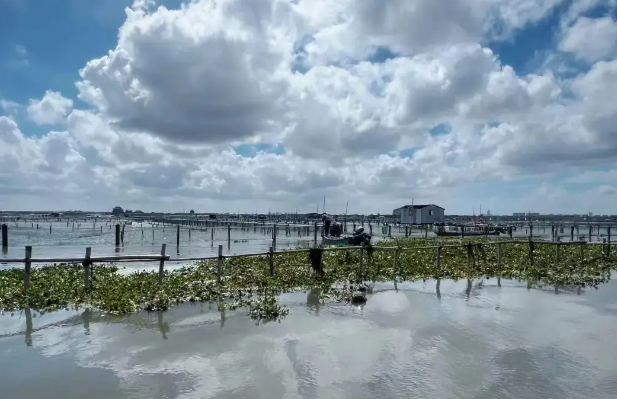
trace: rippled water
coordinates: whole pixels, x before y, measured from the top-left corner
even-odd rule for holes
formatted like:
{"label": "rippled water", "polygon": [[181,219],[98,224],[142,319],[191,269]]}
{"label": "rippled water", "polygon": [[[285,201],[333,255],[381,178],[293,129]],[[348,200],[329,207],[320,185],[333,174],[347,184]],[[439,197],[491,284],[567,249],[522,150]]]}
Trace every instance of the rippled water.
{"label": "rippled water", "polygon": [[0,318],[0,398],[98,399],[117,398],[407,398],[513,398],[520,399],[583,398],[606,399],[617,397],[617,286],[613,281],[595,291],[577,292],[527,290],[525,283],[505,282],[498,288],[494,279],[474,288],[468,298],[465,294],[466,282],[443,281],[439,300],[433,283],[401,283],[397,293],[391,284],[378,285],[364,308],[341,305],[318,305],[315,292],[286,295],[283,300],[292,310],[283,322],[256,326],[243,311],[219,313],[214,305],[182,306],[164,314],[144,313],[123,317],[103,316],[95,313],[63,312],[34,317],[29,334],[25,313]]}
{"label": "rippled water", "polygon": [[[212,257],[218,255],[218,246],[223,245],[224,255],[267,252],[272,243],[271,230],[259,227],[246,229],[236,226],[232,226],[229,244],[227,227],[221,226],[214,229],[214,237],[211,228],[181,228],[180,246],[176,245],[176,226],[153,227],[146,223],[125,226],[124,244],[120,247],[115,248],[115,229],[108,223],[94,225],[90,222],[78,223],[56,222],[50,223],[40,223],[37,230],[35,222],[21,222],[17,225],[9,224],[9,248],[0,252],[0,270],[12,266],[2,262],[2,258],[23,259],[26,245],[34,246],[32,256],[36,258],[84,258],[86,247],[92,247],[92,256],[129,255],[147,255],[160,254],[162,244],[167,243],[167,254],[173,257]],[[285,225],[279,225],[276,247],[278,251],[312,244],[314,239],[313,226],[310,226],[310,232],[306,233],[306,225],[299,229],[292,224],[289,236],[285,232]],[[141,269],[158,269],[158,263],[154,262],[125,263],[128,270]],[[373,226],[375,241],[382,239],[388,233],[380,226]],[[405,236],[404,228],[392,228],[392,236]],[[180,266],[184,263],[167,262],[167,267]],[[420,232],[415,231],[414,236],[423,236]],[[353,229],[353,224],[349,222],[348,230]]]}

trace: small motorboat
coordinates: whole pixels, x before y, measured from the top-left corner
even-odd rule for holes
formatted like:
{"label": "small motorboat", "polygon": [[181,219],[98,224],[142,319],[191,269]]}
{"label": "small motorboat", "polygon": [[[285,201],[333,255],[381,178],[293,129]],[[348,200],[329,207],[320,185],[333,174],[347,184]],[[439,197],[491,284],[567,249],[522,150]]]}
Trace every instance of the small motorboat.
{"label": "small motorboat", "polygon": [[355,246],[370,245],[371,240],[372,236],[369,234],[364,232],[364,228],[360,227],[354,231],[352,235],[346,235],[338,234],[338,231],[334,230],[334,235],[326,235],[322,236],[322,244],[324,245],[345,246],[343,245]]}

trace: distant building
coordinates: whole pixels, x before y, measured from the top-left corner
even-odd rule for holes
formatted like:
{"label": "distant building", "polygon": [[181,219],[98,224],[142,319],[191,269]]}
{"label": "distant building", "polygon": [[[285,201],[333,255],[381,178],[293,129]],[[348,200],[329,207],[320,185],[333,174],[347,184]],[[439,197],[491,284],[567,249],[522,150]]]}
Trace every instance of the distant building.
{"label": "distant building", "polygon": [[393,216],[395,216],[398,222],[405,224],[427,224],[440,223],[444,222],[444,218],[445,208],[432,204],[425,204],[423,205],[406,205],[400,208],[393,210]]}
{"label": "distant building", "polygon": [[114,207],[112,211],[112,215],[117,216],[122,216],[124,215],[124,211],[122,207],[117,206],[115,207]]}
{"label": "distant building", "polygon": [[526,215],[526,213],[524,212],[516,212],[511,215],[514,217],[525,217]]}

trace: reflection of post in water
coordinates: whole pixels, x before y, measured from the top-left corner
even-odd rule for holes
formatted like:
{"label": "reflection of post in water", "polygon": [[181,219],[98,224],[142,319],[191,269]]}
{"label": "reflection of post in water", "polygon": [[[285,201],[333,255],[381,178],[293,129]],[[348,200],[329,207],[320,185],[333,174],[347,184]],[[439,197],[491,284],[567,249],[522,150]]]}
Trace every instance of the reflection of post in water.
{"label": "reflection of post in water", "polygon": [[8,252],[8,247],[2,247],[2,254],[6,255]]}
{"label": "reflection of post in water", "polygon": [[465,291],[466,296],[469,297],[471,292],[472,286],[472,281],[471,279],[467,279],[467,287]]}
{"label": "reflection of post in water", "polygon": [[219,301],[220,320],[220,326],[221,330],[225,325],[226,319],[225,307],[225,304],[221,301],[220,303]]}
{"label": "reflection of post in water", "polygon": [[436,290],[437,298],[440,299],[441,299],[441,294],[440,289],[441,279],[437,279],[436,284]]}
{"label": "reflection of post in water", "polygon": [[120,251],[120,247],[115,247],[115,253],[119,253]]}
{"label": "reflection of post in water", "polygon": [[87,309],[81,315],[85,333],[85,335],[90,335],[90,321],[92,317],[92,311],[88,309]]}
{"label": "reflection of post in water", "polygon": [[309,292],[307,296],[306,304],[307,308],[315,311],[316,315],[320,314],[319,313],[321,302],[320,303],[320,298],[321,290],[317,288],[312,288]]}
{"label": "reflection of post in water", "polygon": [[157,326],[158,328],[161,333],[163,339],[168,339],[167,334],[170,330],[168,323],[163,321],[163,312],[161,311],[157,311],[157,318],[158,318],[157,322]]}
{"label": "reflection of post in water", "polygon": [[33,324],[31,310],[30,308],[26,308],[25,311],[26,325],[25,338],[25,342],[28,348],[32,346],[32,342]]}

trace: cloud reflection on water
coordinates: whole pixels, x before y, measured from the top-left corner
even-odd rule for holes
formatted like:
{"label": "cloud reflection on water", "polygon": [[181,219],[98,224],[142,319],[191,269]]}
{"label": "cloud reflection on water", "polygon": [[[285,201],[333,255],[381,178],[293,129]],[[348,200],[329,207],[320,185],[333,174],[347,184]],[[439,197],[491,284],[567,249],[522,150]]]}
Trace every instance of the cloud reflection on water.
{"label": "cloud reflection on water", "polygon": [[[598,292],[587,292],[580,296],[567,292],[556,295],[549,291],[527,290],[524,284],[504,281],[500,289],[493,280],[474,287],[468,299],[464,294],[466,282],[441,281],[441,300],[436,297],[434,283],[399,283],[397,293],[390,284],[379,284],[363,309],[340,305],[315,304],[315,293],[287,295],[283,301],[293,306],[290,316],[281,323],[270,323],[257,327],[241,312],[225,312],[225,326],[221,328],[221,313],[207,304],[182,306],[166,314],[144,313],[123,317],[70,313],[71,320],[59,321],[62,313],[33,318],[34,330],[46,322],[51,326],[32,332],[32,344],[43,363],[62,357],[71,358],[75,367],[110,370],[116,377],[126,397],[145,398],[166,396],[172,398],[347,398],[370,397],[464,398],[517,397],[574,397],[582,395],[601,399],[612,397],[614,391],[608,390],[617,375],[617,344],[612,338],[617,332],[617,323],[609,308],[615,305],[617,291],[615,283],[604,284]],[[0,332],[24,331],[26,321],[6,316],[0,319]],[[20,386],[11,384],[11,371],[9,367],[1,379],[9,397],[20,396]],[[14,342],[0,340],[0,354],[13,349]],[[38,364],[31,364],[30,374],[36,379]],[[306,302],[306,311],[302,311],[300,302]],[[92,392],[91,399],[104,398]],[[68,389],[66,399],[72,399]]]}

